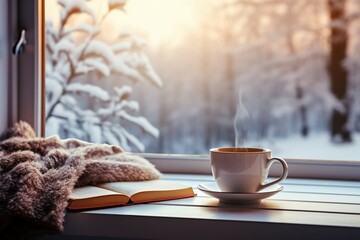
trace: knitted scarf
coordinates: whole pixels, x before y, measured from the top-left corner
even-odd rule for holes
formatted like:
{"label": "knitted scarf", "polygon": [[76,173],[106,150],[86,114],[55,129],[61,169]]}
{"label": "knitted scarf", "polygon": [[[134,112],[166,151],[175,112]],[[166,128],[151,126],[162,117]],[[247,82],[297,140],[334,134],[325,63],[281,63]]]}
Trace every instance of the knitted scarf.
{"label": "knitted scarf", "polygon": [[74,139],[61,140],[57,136],[45,138],[36,137],[34,132],[30,125],[21,121],[3,133],[0,137],[0,236],[5,236],[5,239],[14,237],[14,230],[23,236],[51,230],[57,232],[63,230],[63,222],[68,199],[74,187],[88,185],[93,185],[106,182],[121,181],[137,181],[157,179],[160,175],[153,165],[143,158],[123,151],[120,147],[104,144],[94,144]]}

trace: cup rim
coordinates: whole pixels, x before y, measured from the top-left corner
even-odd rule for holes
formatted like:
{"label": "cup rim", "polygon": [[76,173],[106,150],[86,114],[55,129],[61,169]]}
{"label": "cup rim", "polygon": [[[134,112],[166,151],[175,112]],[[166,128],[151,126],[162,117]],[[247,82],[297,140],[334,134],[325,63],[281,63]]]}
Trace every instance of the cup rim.
{"label": "cup rim", "polygon": [[[216,148],[211,148],[210,151],[212,153],[228,154],[241,153],[252,154],[267,153],[272,151],[269,149],[257,147],[218,147]],[[251,150],[253,151],[236,151],[236,149],[240,149],[245,150],[243,149]],[[232,151],[229,150],[232,149]],[[234,150],[235,148],[235,152]]]}

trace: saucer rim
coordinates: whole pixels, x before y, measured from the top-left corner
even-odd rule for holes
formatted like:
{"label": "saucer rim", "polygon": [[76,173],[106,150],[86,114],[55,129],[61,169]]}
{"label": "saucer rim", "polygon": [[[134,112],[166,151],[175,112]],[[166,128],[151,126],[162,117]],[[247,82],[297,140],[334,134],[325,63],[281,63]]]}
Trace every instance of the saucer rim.
{"label": "saucer rim", "polygon": [[267,189],[262,189],[262,192],[246,193],[238,192],[226,192],[219,190],[221,191],[216,191],[212,189],[210,189],[204,186],[203,184],[215,184],[216,186],[216,182],[205,182],[207,183],[202,183],[197,186],[198,189],[202,191],[211,193],[229,195],[239,195],[237,196],[244,195],[248,196],[253,195],[255,196],[260,195],[264,195],[272,193],[276,193],[281,191],[285,188],[282,185],[278,184],[269,187],[273,187],[277,186],[277,188],[273,190],[269,191],[263,191]]}

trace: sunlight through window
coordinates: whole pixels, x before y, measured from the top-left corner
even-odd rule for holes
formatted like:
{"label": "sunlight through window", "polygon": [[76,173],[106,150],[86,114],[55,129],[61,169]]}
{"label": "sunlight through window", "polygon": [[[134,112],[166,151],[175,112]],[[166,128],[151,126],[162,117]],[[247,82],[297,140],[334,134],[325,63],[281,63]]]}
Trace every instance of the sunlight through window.
{"label": "sunlight through window", "polygon": [[63,138],[74,137],[88,141],[121,145],[126,151],[158,153],[207,154],[210,148],[225,146],[249,146],[271,148],[274,155],[289,158],[301,158],[337,160],[356,160],[355,150],[360,147],[360,25],[360,2],[355,0],[342,1],[326,0],[285,0],[271,1],[267,0],[247,1],[225,0],[221,1],[193,0],[129,0],[91,0],[46,0],[46,135],[56,134]]}

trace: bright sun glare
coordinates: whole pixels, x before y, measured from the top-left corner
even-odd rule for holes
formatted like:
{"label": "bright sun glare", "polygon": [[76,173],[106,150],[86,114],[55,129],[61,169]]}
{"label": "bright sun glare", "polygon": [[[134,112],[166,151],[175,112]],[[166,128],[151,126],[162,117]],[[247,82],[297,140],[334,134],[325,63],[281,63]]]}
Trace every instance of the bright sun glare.
{"label": "bright sun glare", "polygon": [[[204,1],[197,1],[197,4],[193,4],[193,0],[135,0],[129,0],[125,8],[126,12],[122,13],[117,12],[109,15],[106,19],[103,26],[103,30],[106,34],[107,38],[113,39],[122,31],[128,31],[145,38],[146,43],[155,47],[165,42],[174,44],[184,36],[183,32],[193,27],[198,17],[200,6],[204,5]],[[59,18],[59,7],[55,0],[53,1],[46,1],[46,18],[52,20],[56,26]],[[92,0],[91,4],[100,16],[106,10],[106,5],[107,1],[101,0]]]}
{"label": "bright sun glare", "polygon": [[149,40],[159,43],[160,39],[171,41],[181,38],[183,29],[184,30],[191,27],[195,20],[196,14],[192,0],[153,0],[149,1],[137,0],[133,0],[128,3],[127,9],[129,25],[134,24],[132,25],[142,32],[146,33],[147,37],[152,36]]}

